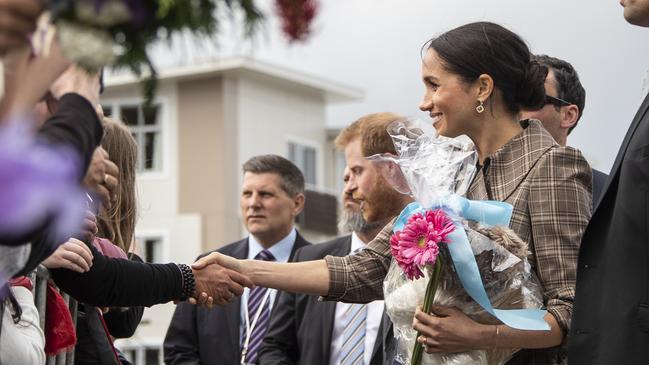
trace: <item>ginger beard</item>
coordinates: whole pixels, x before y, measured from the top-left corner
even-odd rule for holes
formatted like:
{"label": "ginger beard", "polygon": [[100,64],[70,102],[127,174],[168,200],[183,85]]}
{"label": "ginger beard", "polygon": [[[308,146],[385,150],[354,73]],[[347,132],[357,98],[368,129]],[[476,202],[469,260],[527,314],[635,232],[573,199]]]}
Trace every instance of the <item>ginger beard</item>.
{"label": "ginger beard", "polygon": [[398,214],[404,206],[404,196],[391,187],[387,181],[381,176],[379,176],[372,190],[366,193],[356,190],[353,194],[353,199],[360,202],[360,210],[365,220],[368,224],[377,222],[381,222]]}

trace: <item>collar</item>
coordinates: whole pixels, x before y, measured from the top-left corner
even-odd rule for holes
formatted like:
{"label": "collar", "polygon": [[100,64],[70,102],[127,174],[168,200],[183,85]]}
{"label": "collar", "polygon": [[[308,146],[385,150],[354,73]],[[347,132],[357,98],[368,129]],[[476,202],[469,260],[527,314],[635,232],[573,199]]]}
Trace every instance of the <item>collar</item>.
{"label": "collar", "polygon": [[[268,249],[274,256],[277,262],[286,262],[288,261],[297,236],[297,233],[294,226],[286,237],[275,243]],[[248,259],[254,259],[255,256],[264,249],[264,248],[252,234],[248,238]]]}
{"label": "collar", "polygon": [[558,146],[552,137],[542,126],[541,122],[533,119],[520,121],[524,130],[491,155],[485,159],[484,167],[478,172],[466,195],[472,199],[487,199],[505,201],[517,188],[538,161],[543,154],[553,147]]}
{"label": "collar", "polygon": [[351,240],[350,253],[353,253],[366,247],[366,244],[360,239],[356,233],[357,232],[352,232],[351,236]]}

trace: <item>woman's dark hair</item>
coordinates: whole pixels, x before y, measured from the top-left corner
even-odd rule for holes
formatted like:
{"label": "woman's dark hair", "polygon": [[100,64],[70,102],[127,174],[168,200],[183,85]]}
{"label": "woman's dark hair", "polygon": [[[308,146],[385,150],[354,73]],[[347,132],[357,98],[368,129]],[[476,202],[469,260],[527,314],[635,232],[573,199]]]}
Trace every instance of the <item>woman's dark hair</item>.
{"label": "woman's dark hair", "polygon": [[544,84],[548,69],[533,59],[525,42],[517,35],[511,31],[497,24],[488,22],[477,22],[467,24],[448,31],[426,42],[421,49],[433,49],[441,60],[443,66],[446,70],[459,76],[466,82],[473,82],[482,74],[489,74],[494,81],[494,85],[501,93],[503,101],[508,110],[514,114],[519,112],[521,107],[530,109],[539,108],[543,105],[545,95]]}

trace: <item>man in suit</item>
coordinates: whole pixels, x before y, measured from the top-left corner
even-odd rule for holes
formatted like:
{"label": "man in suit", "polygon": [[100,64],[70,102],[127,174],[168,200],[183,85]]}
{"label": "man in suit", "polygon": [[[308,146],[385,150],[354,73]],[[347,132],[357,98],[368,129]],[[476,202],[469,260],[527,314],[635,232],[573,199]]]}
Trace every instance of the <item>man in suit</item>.
{"label": "man in suit", "polygon": [[[579,256],[575,301],[569,340],[569,363],[576,365],[631,364],[647,364],[649,357],[649,231],[647,227],[649,223],[649,95],[647,95],[636,114],[622,143],[600,201],[584,234]],[[624,8],[624,16],[629,23],[649,28],[649,0],[622,0],[621,4]]]}
{"label": "man in suit", "polygon": [[[208,309],[185,303],[178,304],[164,342],[164,356],[166,364],[198,364],[231,365],[243,362],[252,364],[256,362],[256,358],[267,328],[269,317],[277,295],[276,291],[258,287],[251,290],[246,289],[242,297],[236,298],[227,306]],[[282,262],[292,259],[297,249],[309,245],[294,228],[294,222],[304,205],[304,178],[302,172],[290,161],[275,155],[264,155],[251,158],[243,166],[244,172],[240,205],[244,225],[249,233],[248,237],[220,248],[219,252],[240,259],[259,259]]]}
{"label": "man in suit", "polygon": [[[294,364],[321,364],[342,365],[353,364],[376,365],[390,363],[394,352],[394,342],[391,323],[384,311],[383,301],[372,301],[363,309],[363,305],[320,301],[318,296],[282,292],[271,318],[271,323],[259,360],[259,365]],[[373,163],[365,159],[361,146],[361,141],[373,147],[375,153],[394,153],[394,148],[386,129],[389,124],[400,117],[390,113],[379,113],[363,117],[342,131],[336,141],[336,146],[344,151],[347,164],[344,177],[345,183],[342,200],[343,206],[340,223],[340,230],[353,233],[328,242],[299,249],[295,261],[305,261],[322,259],[326,256],[345,256],[361,249],[377,235],[391,217],[398,215],[409,198],[396,192],[385,180]],[[355,337],[349,334],[354,329],[346,318],[356,307],[361,311],[360,333],[364,333],[364,338],[354,342]]]}
{"label": "man in suit", "polygon": [[[545,55],[535,55],[535,60],[549,68],[545,83],[546,98],[542,109],[522,111],[521,115],[524,120],[530,118],[540,120],[545,128],[560,146],[566,146],[568,136],[576,126],[583,113],[586,93],[580,81],[578,74],[572,65],[567,61]],[[601,196],[602,190],[606,181],[607,175],[599,170],[592,169],[593,185],[593,207],[595,207]]]}

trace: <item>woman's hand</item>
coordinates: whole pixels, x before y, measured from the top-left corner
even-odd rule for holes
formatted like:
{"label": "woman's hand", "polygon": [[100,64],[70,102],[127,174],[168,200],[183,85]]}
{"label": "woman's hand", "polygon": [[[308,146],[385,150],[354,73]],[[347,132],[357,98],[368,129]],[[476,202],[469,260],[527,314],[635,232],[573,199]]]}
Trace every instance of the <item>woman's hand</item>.
{"label": "woman's hand", "polygon": [[238,272],[245,275],[246,273],[245,261],[234,258],[223,254],[218,252],[213,252],[201,258],[191,265],[193,269],[201,269],[205,267],[210,264],[217,264],[228,269]]}
{"label": "woman's hand", "polygon": [[80,235],[80,239],[86,242],[92,242],[97,234],[98,232],[98,227],[96,217],[91,211],[87,210],[82,225]]}
{"label": "woman's hand", "polygon": [[67,242],[58,247],[56,251],[42,263],[47,269],[63,268],[82,273],[89,271],[92,264],[93,256],[88,246],[80,240],[71,237]]}
{"label": "woman's hand", "polygon": [[454,353],[487,348],[491,347],[490,342],[496,334],[496,327],[492,325],[484,325],[474,321],[455,307],[433,306],[432,311],[436,316],[427,314],[421,311],[421,307],[417,308],[413,322],[413,328],[422,334],[416,340],[423,344],[424,348],[427,353]]}

